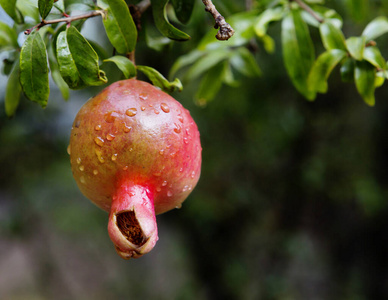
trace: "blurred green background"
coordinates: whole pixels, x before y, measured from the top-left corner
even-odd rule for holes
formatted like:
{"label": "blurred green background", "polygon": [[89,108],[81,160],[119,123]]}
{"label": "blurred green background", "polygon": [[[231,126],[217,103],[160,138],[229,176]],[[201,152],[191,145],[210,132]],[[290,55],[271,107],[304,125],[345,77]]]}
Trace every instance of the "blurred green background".
{"label": "blurred green background", "polygon": [[[292,86],[284,68],[279,41],[279,23],[269,29],[276,42],[276,52],[270,56],[259,46],[256,56],[264,75],[257,79],[243,79],[239,88],[224,87],[215,99],[204,107],[195,106],[193,98],[199,82],[186,83],[184,92],[172,95],[190,110],[200,129],[203,152],[202,174],[198,185],[180,209],[158,216],[159,240],[152,252],[137,260],[124,261],[117,255],[106,231],[107,215],[82,196],[73,179],[66,150],[72,122],[76,113],[86,100],[97,93],[100,87],[71,93],[71,100],[64,102],[58,90],[52,87],[48,106],[45,110],[23,98],[15,118],[7,119],[3,108],[4,92],[0,99],[0,299],[288,299],[388,299],[388,129],[388,90],[386,85],[377,90],[375,108],[367,107],[357,93],[353,84],[343,84],[335,71],[329,81],[329,93],[321,96],[314,102],[305,101]],[[166,75],[177,57],[190,51],[211,27],[213,22],[199,4],[187,30],[193,39],[185,44],[176,43],[159,53],[139,43],[136,60],[140,64],[153,66]],[[338,10],[344,18],[344,31],[347,36],[360,34],[366,23],[379,14],[388,15],[388,1],[370,1],[362,16],[349,14],[344,4],[350,1],[327,1],[328,5]],[[100,20],[87,20],[83,33],[95,41],[104,44]],[[226,16],[244,9],[245,1],[214,1]],[[120,76],[114,65],[103,64],[111,82]],[[388,39],[383,37],[378,42],[384,56],[388,56]],[[0,90],[4,91],[6,77],[0,77]],[[316,37],[316,52],[323,48]],[[310,28],[312,35],[318,37],[317,29]],[[7,18],[2,11],[0,17],[3,21]]]}

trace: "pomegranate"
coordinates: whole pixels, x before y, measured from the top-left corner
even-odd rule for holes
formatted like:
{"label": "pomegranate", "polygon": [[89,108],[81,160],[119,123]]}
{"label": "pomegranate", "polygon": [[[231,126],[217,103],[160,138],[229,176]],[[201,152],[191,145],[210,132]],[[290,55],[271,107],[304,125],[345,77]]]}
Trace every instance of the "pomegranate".
{"label": "pomegranate", "polygon": [[157,226],[155,215],[180,207],[197,183],[200,175],[201,161],[201,147],[198,129],[189,112],[177,101],[151,84],[133,79],[113,83],[96,96],[85,103],[76,116],[71,132],[69,151],[73,175],[82,193],[100,208],[109,212],[108,231],[119,255],[124,259],[137,258],[150,251],[158,240]]}

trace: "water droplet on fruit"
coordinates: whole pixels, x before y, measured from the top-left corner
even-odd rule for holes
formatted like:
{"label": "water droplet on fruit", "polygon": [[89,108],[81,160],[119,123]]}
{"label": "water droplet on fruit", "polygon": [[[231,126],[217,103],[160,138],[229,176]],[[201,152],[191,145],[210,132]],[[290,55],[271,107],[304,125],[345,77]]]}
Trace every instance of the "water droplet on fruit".
{"label": "water droplet on fruit", "polygon": [[167,181],[163,181],[162,186],[166,186],[167,185]]}
{"label": "water droplet on fruit", "polygon": [[143,111],[145,111],[146,107],[144,106],[142,106],[141,109]]}
{"label": "water droplet on fruit", "polygon": [[70,145],[68,145],[67,150],[68,155],[72,154],[71,153],[71,149]]}
{"label": "water droplet on fruit", "polygon": [[169,113],[170,111],[170,109],[166,103],[161,103],[160,108],[161,106],[161,108],[165,113]]}
{"label": "water droplet on fruit", "polygon": [[96,125],[95,128],[96,131],[100,131],[101,129],[101,125]]}
{"label": "water droplet on fruit", "polygon": [[131,131],[132,127],[128,126],[125,124],[124,127],[124,132],[127,133]]}
{"label": "water droplet on fruit", "polygon": [[137,113],[137,109],[135,108],[131,108],[126,111],[126,115],[132,117],[136,115]]}
{"label": "water droplet on fruit", "polygon": [[98,170],[93,170],[93,174],[96,175],[98,174]]}
{"label": "water droplet on fruit", "polygon": [[191,174],[191,178],[194,178],[195,176],[195,172],[194,170]]}
{"label": "water droplet on fruit", "polygon": [[178,115],[177,118],[182,124],[184,121],[182,116],[180,115]]}
{"label": "water droplet on fruit", "polygon": [[157,192],[161,192],[162,189],[159,187],[157,187],[156,190]]}
{"label": "water droplet on fruit", "polygon": [[153,107],[153,104],[151,103],[150,102],[149,107]]}
{"label": "water droplet on fruit", "polygon": [[129,151],[132,152],[133,150],[133,148],[130,148]]}
{"label": "water droplet on fruit", "polygon": [[168,197],[170,197],[174,194],[170,191],[168,191],[167,194]]}
{"label": "water droplet on fruit", "polygon": [[188,138],[185,137],[184,139],[184,143],[187,144],[189,143]]}
{"label": "water droplet on fruit", "polygon": [[181,169],[178,171],[183,172],[183,168],[179,168]]}
{"label": "water droplet on fruit", "polygon": [[180,204],[174,207],[177,209],[180,209],[182,206],[182,204]]}
{"label": "water droplet on fruit", "polygon": [[111,134],[107,134],[106,139],[110,141],[112,141],[115,137],[115,136]]}
{"label": "water droplet on fruit", "polygon": [[139,96],[140,99],[142,100],[146,100],[147,99],[147,95],[145,93],[141,93]]}
{"label": "water droplet on fruit", "polygon": [[106,122],[108,123],[112,123],[116,120],[115,119],[118,115],[114,112],[109,112],[105,114],[104,117]]}
{"label": "water droplet on fruit", "polygon": [[161,155],[164,155],[164,150],[163,149],[159,151],[160,156]]}
{"label": "water droplet on fruit", "polygon": [[105,161],[104,156],[103,158],[101,150],[96,148],[95,151],[95,153],[98,159],[101,163],[104,163]]}
{"label": "water droplet on fruit", "polygon": [[103,146],[104,144],[104,139],[100,137],[95,137],[94,142],[99,146]]}
{"label": "water droplet on fruit", "polygon": [[80,157],[78,157],[77,160],[77,164],[81,164],[81,160],[82,161]]}
{"label": "water droplet on fruit", "polygon": [[128,166],[124,166],[123,169],[125,172],[128,168]]}
{"label": "water droplet on fruit", "polygon": [[187,185],[185,185],[182,191],[182,192],[186,192],[188,190],[189,186]]}
{"label": "water droplet on fruit", "polygon": [[181,131],[181,126],[179,124],[175,123],[174,122],[175,127],[174,130],[176,133],[180,133]]}
{"label": "water droplet on fruit", "polygon": [[79,168],[80,171],[84,171],[84,169],[85,169],[83,165],[80,165]]}
{"label": "water droplet on fruit", "polygon": [[169,155],[173,158],[174,158],[176,154],[177,153],[173,152]]}
{"label": "water droplet on fruit", "polygon": [[77,120],[75,123],[75,127],[78,128],[80,127],[80,122],[81,124],[80,120]]}
{"label": "water droplet on fruit", "polygon": [[116,161],[117,159],[118,154],[116,153],[117,154],[113,154],[111,158],[112,161]]}
{"label": "water droplet on fruit", "polygon": [[157,114],[161,113],[158,111],[159,110],[154,109],[154,113]]}
{"label": "water droplet on fruit", "polygon": [[86,177],[82,176],[80,177],[80,181],[83,185],[84,184],[86,183],[85,178]]}

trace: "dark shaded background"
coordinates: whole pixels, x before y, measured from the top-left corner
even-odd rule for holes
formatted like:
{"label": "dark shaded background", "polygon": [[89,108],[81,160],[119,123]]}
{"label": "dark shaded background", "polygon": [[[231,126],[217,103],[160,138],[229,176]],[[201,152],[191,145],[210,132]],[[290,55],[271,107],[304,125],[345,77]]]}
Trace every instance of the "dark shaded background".
{"label": "dark shaded background", "polygon": [[[270,33],[277,38],[277,49],[274,55],[267,55],[259,44],[257,59],[264,73],[260,79],[245,79],[239,88],[224,87],[216,99],[205,107],[195,106],[193,99],[198,82],[187,83],[183,92],[173,95],[190,111],[200,130],[203,149],[203,164],[201,180],[181,209],[158,216],[159,241],[152,252],[137,260],[123,261],[116,253],[106,231],[107,215],[82,196],[73,180],[66,151],[72,121],[77,111],[88,98],[98,92],[96,88],[72,93],[69,103],[63,101],[58,90],[53,86],[47,110],[24,99],[14,119],[6,119],[1,98],[0,123],[0,299],[357,299],[388,299],[388,293],[388,159],[388,119],[387,86],[377,89],[375,108],[366,106],[356,92],[353,84],[342,83],[336,69],[329,82],[329,93],[321,96],[314,102],[305,101],[291,85],[283,65],[279,40],[279,24],[270,28]],[[137,63],[151,65],[166,74],[176,58],[192,49],[213,23],[198,7],[190,27],[192,42],[177,44],[159,53],[140,45],[137,54]],[[387,14],[385,1],[373,1],[365,20],[356,22],[347,14],[341,1],[329,1],[345,18],[344,30],[347,36],[360,34],[365,24],[376,15]],[[243,10],[244,1],[224,1],[220,8],[226,15]],[[85,31],[91,38],[102,43],[98,20],[89,20]],[[119,74],[113,65],[103,65],[112,80],[118,79]],[[384,56],[388,57],[386,36],[377,41]],[[317,30],[310,28],[316,43],[317,54],[322,50]],[[5,78],[1,76],[2,92]]]}

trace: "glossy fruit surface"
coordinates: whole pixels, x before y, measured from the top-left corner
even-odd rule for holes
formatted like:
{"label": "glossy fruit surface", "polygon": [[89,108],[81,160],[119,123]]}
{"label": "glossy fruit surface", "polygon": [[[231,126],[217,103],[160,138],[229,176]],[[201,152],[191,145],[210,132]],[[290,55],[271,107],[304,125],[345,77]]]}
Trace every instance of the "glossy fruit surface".
{"label": "glossy fruit surface", "polygon": [[[151,250],[157,239],[155,215],[180,207],[195,186],[199,178],[201,165],[201,148],[198,129],[189,112],[172,97],[146,82],[130,79],[114,83],[86,103],[77,114],[72,127],[69,149],[71,164],[74,177],[82,193],[98,206],[110,213],[108,230],[112,240],[121,256],[125,258],[137,257]],[[137,246],[130,250],[125,249],[126,240]],[[147,232],[151,227],[155,227],[156,234]]]}

